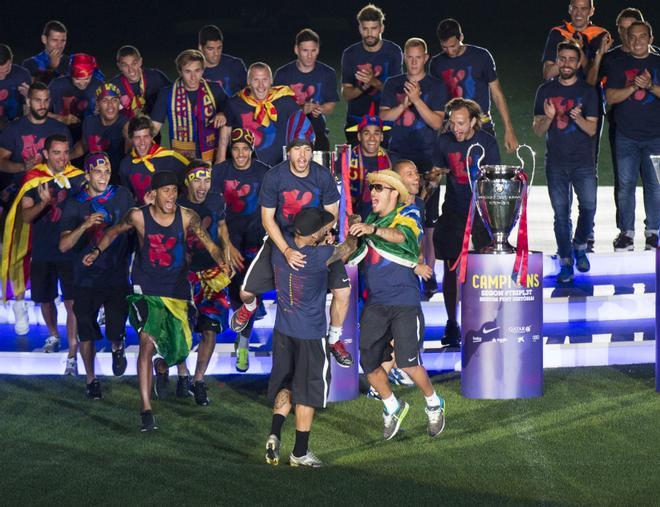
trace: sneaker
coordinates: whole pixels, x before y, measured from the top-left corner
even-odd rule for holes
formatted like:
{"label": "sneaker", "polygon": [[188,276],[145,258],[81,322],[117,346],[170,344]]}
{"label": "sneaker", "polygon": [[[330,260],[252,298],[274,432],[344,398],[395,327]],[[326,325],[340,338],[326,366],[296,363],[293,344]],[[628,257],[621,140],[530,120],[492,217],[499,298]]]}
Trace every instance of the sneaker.
{"label": "sneaker", "polygon": [[353,360],[351,355],[345,348],[344,344],[342,340],[339,340],[333,344],[329,345],[329,349],[332,355],[340,367],[347,368],[353,364]]}
{"label": "sneaker", "polygon": [[423,289],[424,295],[428,301],[438,290],[438,286],[436,278],[434,274],[429,280],[422,282]]}
{"label": "sneaker", "polygon": [[444,335],[441,341],[441,344],[446,346],[453,347],[461,347],[461,336],[460,327],[454,322],[448,320],[445,327]]}
{"label": "sneaker", "polygon": [[370,385],[367,393],[367,397],[373,399],[378,400],[382,400],[382,398],[378,392],[374,387]]}
{"label": "sneaker", "polygon": [[207,390],[205,382],[203,381],[197,381],[193,382],[192,387],[191,387],[196,403],[201,406],[207,406],[210,402],[210,401],[207,395]]}
{"label": "sneaker", "polygon": [[557,282],[563,284],[572,283],[574,278],[574,270],[572,265],[562,264],[559,272],[557,276]]}
{"label": "sneaker", "polygon": [[590,262],[587,255],[586,250],[575,250],[574,254],[575,256],[575,263],[576,267],[579,272],[588,272],[590,269]]}
{"label": "sneaker", "polygon": [[43,352],[47,353],[51,353],[59,351],[60,346],[60,341],[59,337],[55,336],[49,336],[44,343]]}
{"label": "sneaker", "polygon": [[155,379],[153,383],[154,395],[155,399],[165,399],[169,393],[169,369],[164,359],[158,358],[154,360]]}
{"label": "sneaker", "polygon": [[414,382],[404,370],[397,368],[393,368],[388,375],[390,382],[396,385],[410,386],[415,385]]}
{"label": "sneaker", "polygon": [[276,435],[272,434],[268,438],[266,445],[266,463],[272,465],[279,465],[280,449],[280,439]]}
{"label": "sneaker", "polygon": [[426,407],[425,411],[428,417],[427,432],[430,437],[435,437],[439,435],[444,430],[445,424],[445,404],[444,399],[441,399],[441,405],[437,407],[431,407],[433,408]]}
{"label": "sneaker", "polygon": [[624,232],[620,232],[613,242],[614,250],[615,252],[622,251],[634,251],[634,240],[628,235]]}
{"label": "sneaker", "polygon": [[658,241],[658,235],[653,233],[647,236],[646,237],[645,246],[645,250],[653,250],[657,249]]}
{"label": "sneaker", "polygon": [[78,371],[77,358],[75,357],[68,357],[67,360],[64,375],[74,376],[78,375]]}
{"label": "sneaker", "polygon": [[234,332],[239,333],[244,330],[247,326],[251,318],[255,311],[248,311],[244,304],[239,307],[239,309],[233,313],[230,322],[230,327]]}
{"label": "sneaker", "polygon": [[28,314],[25,300],[14,301],[13,310],[15,318],[14,330],[17,335],[26,335],[29,331],[29,325]]}
{"label": "sneaker", "polygon": [[97,400],[101,400],[102,398],[101,385],[99,380],[96,377],[92,382],[86,385],[86,395],[88,399]]}
{"label": "sneaker", "polygon": [[194,394],[191,389],[191,377],[188,375],[183,376],[179,375],[177,379],[176,394],[177,398],[185,398],[193,396]]}
{"label": "sneaker", "polygon": [[384,430],[383,435],[385,440],[390,440],[398,433],[401,424],[405,418],[409,410],[409,403],[400,400],[398,410],[392,414],[387,414],[384,410],[383,414],[384,424]]}
{"label": "sneaker", "polygon": [[141,423],[140,432],[148,432],[157,430],[159,428],[156,424],[155,418],[151,410],[146,410],[148,411],[141,412]]}
{"label": "sneaker", "polygon": [[290,466],[296,466],[294,467],[303,466],[315,468],[322,467],[323,463],[317,458],[311,450],[308,450],[304,456],[300,457],[295,457],[292,452],[289,458],[289,462]]}
{"label": "sneaker", "polygon": [[595,244],[595,240],[592,238],[591,238],[587,240],[587,245],[586,252],[589,253],[594,253]]}
{"label": "sneaker", "polygon": [[116,350],[112,350],[112,371],[115,376],[121,376],[124,374],[127,367],[127,360],[125,356],[125,347],[123,344],[122,347]]}
{"label": "sneaker", "polygon": [[249,348],[245,347],[239,347],[238,342],[239,344],[238,338],[237,338],[234,345],[236,357],[236,363],[235,368],[238,372],[245,373],[249,368]]}

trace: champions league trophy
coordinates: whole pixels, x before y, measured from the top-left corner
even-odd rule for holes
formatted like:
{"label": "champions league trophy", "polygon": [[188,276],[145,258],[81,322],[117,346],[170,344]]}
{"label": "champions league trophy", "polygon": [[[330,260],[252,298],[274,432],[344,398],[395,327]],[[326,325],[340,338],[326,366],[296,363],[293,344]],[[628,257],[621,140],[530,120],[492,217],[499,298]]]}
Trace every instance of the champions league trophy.
{"label": "champions league trophy", "polygon": [[[520,145],[516,151],[516,155],[521,164],[520,166],[500,165],[479,165],[485,154],[482,144],[476,143],[470,146],[467,153],[466,161],[470,161],[470,154],[474,147],[481,147],[481,155],[477,163],[477,175],[473,181],[469,166],[467,171],[476,207],[485,227],[493,241],[491,245],[484,248],[481,253],[500,254],[507,254],[516,252],[514,247],[508,242],[508,238],[519,217],[526,206],[526,197],[534,178],[535,168],[535,153],[529,145]],[[528,185],[528,178],[524,169],[525,164],[520,155],[521,148],[527,148],[532,156],[532,173]]]}
{"label": "champions league trophy", "polygon": [[[346,154],[350,154],[351,146],[347,144],[335,145],[335,146],[333,151],[328,151],[314,150],[312,154],[312,160],[317,163],[330,170],[339,184],[342,182],[342,157]],[[288,153],[285,145],[283,146],[283,157],[286,161],[288,158]]]}

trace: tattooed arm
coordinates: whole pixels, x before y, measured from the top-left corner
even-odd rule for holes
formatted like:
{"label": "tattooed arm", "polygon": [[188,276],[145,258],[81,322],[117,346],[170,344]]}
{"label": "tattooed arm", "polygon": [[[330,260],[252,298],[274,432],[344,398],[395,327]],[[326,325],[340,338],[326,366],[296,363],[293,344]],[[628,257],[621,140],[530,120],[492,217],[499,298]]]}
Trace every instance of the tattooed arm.
{"label": "tattooed arm", "polygon": [[82,261],[85,266],[91,266],[97,259],[113,242],[119,235],[127,232],[136,227],[136,223],[137,215],[141,215],[138,208],[131,208],[124,216],[120,222],[106,230],[103,237],[92,251],[84,257]]}
{"label": "tattooed arm", "polygon": [[[331,257],[327,260],[326,264],[329,265],[340,259],[345,262],[352,253],[356,250],[358,242],[358,237],[350,234],[346,238],[344,242],[336,246],[334,252]],[[360,222],[362,218],[358,215],[351,215],[348,222],[349,226]]]}
{"label": "tattooed arm", "polygon": [[208,233],[201,224],[201,221],[198,214],[193,210],[182,208],[188,217],[188,226],[184,229],[190,229],[202,243],[216,263],[221,267],[226,267],[225,260],[222,249],[212,240]]}

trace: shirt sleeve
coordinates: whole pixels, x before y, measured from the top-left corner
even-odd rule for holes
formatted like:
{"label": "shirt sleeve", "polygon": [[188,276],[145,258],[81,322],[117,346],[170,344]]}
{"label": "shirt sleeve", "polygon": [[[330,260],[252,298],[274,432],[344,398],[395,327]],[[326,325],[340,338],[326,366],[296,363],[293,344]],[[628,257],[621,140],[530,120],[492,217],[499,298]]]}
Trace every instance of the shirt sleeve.
{"label": "shirt sleeve", "polygon": [[542,57],[542,63],[549,61],[556,62],[556,52],[557,46],[561,41],[562,37],[556,30],[552,29],[548,34]]}
{"label": "shirt sleeve", "polygon": [[335,102],[339,102],[338,86],[336,74],[330,69],[326,69],[323,87],[323,91],[321,99],[321,103]]}
{"label": "shirt sleeve", "polygon": [[277,208],[278,200],[278,190],[272,173],[267,173],[264,178],[261,187],[259,195],[259,204],[264,207],[273,209]]}
{"label": "shirt sleeve", "polygon": [[165,87],[160,89],[155,103],[151,113],[152,120],[162,124],[165,123],[167,116],[167,105],[170,87]]}
{"label": "shirt sleeve", "polygon": [[613,89],[617,89],[624,88],[626,81],[625,74],[621,68],[620,63],[625,58],[621,58],[611,62],[607,67],[606,82],[606,89],[612,88]]}
{"label": "shirt sleeve", "polygon": [[585,117],[598,117],[599,113],[599,100],[598,95],[595,89],[590,86],[586,91],[584,98],[584,101],[582,105],[582,112]]}
{"label": "shirt sleeve", "polygon": [[353,85],[355,80],[355,67],[349,53],[345,51],[342,55],[341,62],[341,76],[342,84],[349,84]]}
{"label": "shirt sleeve", "polygon": [[484,70],[484,75],[488,83],[490,83],[498,79],[495,61],[492,55],[488,50],[484,50],[482,55]]}
{"label": "shirt sleeve", "polygon": [[334,178],[328,170],[323,170],[323,185],[321,188],[322,195],[321,196],[321,201],[324,206],[333,204],[340,200],[340,195],[337,189],[337,186]]}
{"label": "shirt sleeve", "polygon": [[442,82],[436,81],[434,79],[433,83],[434,89],[430,95],[430,99],[427,105],[433,111],[443,111],[448,99],[446,88]]}
{"label": "shirt sleeve", "polygon": [[277,69],[273,78],[273,85],[276,86],[287,85],[284,74],[283,67],[281,67]]}
{"label": "shirt sleeve", "polygon": [[396,107],[398,104],[396,97],[396,83],[391,77],[385,81],[382,92],[380,106],[390,108]]}
{"label": "shirt sleeve", "polygon": [[392,51],[392,71],[390,75],[394,76],[403,72],[403,53],[401,49],[397,46],[393,46]]}
{"label": "shirt sleeve", "polygon": [[60,220],[60,232],[75,230],[74,229],[78,226],[80,222],[77,211],[78,204],[74,199],[70,198],[65,201],[61,219]]}
{"label": "shirt sleeve", "polygon": [[543,86],[539,86],[536,93],[534,103],[534,116],[538,116],[545,115],[544,107],[545,95],[544,91]]}

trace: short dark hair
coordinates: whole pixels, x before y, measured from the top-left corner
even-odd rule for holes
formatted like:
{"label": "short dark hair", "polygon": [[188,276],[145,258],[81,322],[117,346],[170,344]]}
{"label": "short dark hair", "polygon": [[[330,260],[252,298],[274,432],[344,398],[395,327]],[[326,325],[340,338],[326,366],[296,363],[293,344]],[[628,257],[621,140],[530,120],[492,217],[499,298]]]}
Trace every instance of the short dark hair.
{"label": "short dark hair", "polygon": [[385,19],[385,15],[381,9],[373,4],[368,4],[360,10],[357,14],[357,19],[358,23],[367,21],[376,22],[383,24]]}
{"label": "short dark hair", "polygon": [[316,32],[309,28],[305,28],[300,31],[296,34],[295,41],[295,45],[299,45],[304,42],[311,41],[316,43],[320,45],[320,37]]}
{"label": "short dark hair", "polygon": [[452,18],[448,18],[439,22],[437,27],[436,32],[437,37],[440,42],[449,40],[453,37],[460,39],[462,34],[462,30],[460,25],[458,21]]}
{"label": "short dark hair", "polygon": [[152,121],[150,117],[146,115],[138,115],[133,118],[129,121],[128,128],[128,134],[129,138],[132,138],[135,132],[146,129],[148,129],[153,136],[154,134],[154,126]]}
{"label": "short dark hair", "polygon": [[578,58],[579,59],[581,55],[581,52],[579,47],[574,42],[568,41],[561,41],[557,46],[556,55],[558,56],[560,51],[565,50],[573,51],[577,54]]}
{"label": "short dark hair", "polygon": [[62,22],[55,20],[49,20],[44,26],[42,34],[47,37],[49,36],[51,32],[66,33],[68,32],[65,26]]}
{"label": "short dark hair", "polygon": [[40,81],[35,81],[29,86],[27,95],[29,99],[35,91],[49,91],[49,90],[48,86],[44,83]]}
{"label": "short dark hair", "polygon": [[11,49],[8,45],[4,44],[0,44],[0,65],[4,65],[9,61],[13,59],[13,54]]}
{"label": "short dark hair", "polygon": [[616,19],[616,25],[619,26],[621,19],[626,18],[632,18],[638,21],[645,21],[642,12],[636,8],[628,7],[620,11]]}
{"label": "short dark hair", "polygon": [[58,142],[69,143],[69,140],[66,135],[60,133],[56,133],[51,135],[47,137],[45,141],[44,146],[45,151],[49,151],[51,147],[51,146],[54,142]]}
{"label": "short dark hair", "polygon": [[200,46],[204,46],[210,41],[217,41],[224,42],[223,34],[219,27],[215,25],[205,25],[199,30],[198,35],[198,42]]}
{"label": "short dark hair", "polygon": [[202,66],[204,66],[206,62],[204,55],[199,50],[195,49],[188,49],[183,51],[176,57],[175,61],[176,69],[180,72],[183,67],[193,62],[197,61],[202,63]]}
{"label": "short dark hair", "polygon": [[134,56],[141,59],[141,54],[137,48],[131,45],[124,45],[117,50],[116,56],[116,60],[119,61],[119,59],[124,58],[130,56]]}
{"label": "short dark hair", "polygon": [[411,165],[416,169],[418,168],[417,167],[415,163],[411,160],[407,159],[398,159],[393,165],[392,169],[399,175],[402,167],[403,166],[407,164]]}
{"label": "short dark hair", "polygon": [[628,28],[628,34],[632,28],[638,26],[643,26],[647,28],[649,36],[652,37],[653,35],[652,27],[650,23],[646,21],[634,21]]}
{"label": "short dark hair", "polygon": [[[589,0],[589,7],[592,8],[594,7],[594,0]],[[574,2],[574,0],[569,0],[569,5],[572,5]]]}

